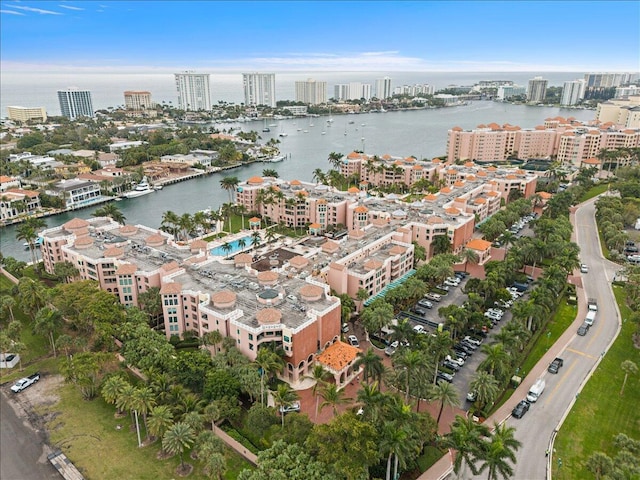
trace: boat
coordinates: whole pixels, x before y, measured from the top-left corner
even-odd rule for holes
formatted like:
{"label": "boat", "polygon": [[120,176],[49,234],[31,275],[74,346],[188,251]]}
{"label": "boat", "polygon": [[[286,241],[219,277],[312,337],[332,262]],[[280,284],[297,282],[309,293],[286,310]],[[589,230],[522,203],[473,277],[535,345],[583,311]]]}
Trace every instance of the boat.
{"label": "boat", "polygon": [[161,184],[155,184],[153,187],[154,190],[161,190],[163,189],[163,185]]}
{"label": "boat", "polygon": [[275,127],[278,125],[276,124],[270,124],[267,126],[271,127]]}
{"label": "boat", "polygon": [[154,191],[149,184],[146,177],[143,177],[142,181],[136,185],[136,187],[132,190],[123,194],[124,198],[134,198],[148,194],[154,192]]}
{"label": "boat", "polygon": [[[43,237],[37,237],[37,238],[34,242],[34,246],[37,247],[41,246],[43,242]],[[24,242],[23,245],[25,248],[29,248],[29,242]]]}
{"label": "boat", "polygon": [[347,122],[350,124],[354,124],[356,122],[352,121]]}
{"label": "boat", "polygon": [[274,157],[266,161],[268,163],[276,163],[281,162],[285,159],[285,155],[281,155]]}
{"label": "boat", "polygon": [[282,133],[279,133],[279,137],[287,137],[288,135],[288,134],[284,132],[280,132]]}
{"label": "boat", "polygon": [[270,128],[267,125],[266,120],[265,118],[264,124],[264,128],[263,126],[262,132],[270,132]]}
{"label": "boat", "polygon": [[304,132],[302,133],[307,133],[310,131],[306,129],[302,131]]}
{"label": "boat", "polygon": [[321,134],[321,135],[325,135],[326,133],[326,131],[322,131]]}

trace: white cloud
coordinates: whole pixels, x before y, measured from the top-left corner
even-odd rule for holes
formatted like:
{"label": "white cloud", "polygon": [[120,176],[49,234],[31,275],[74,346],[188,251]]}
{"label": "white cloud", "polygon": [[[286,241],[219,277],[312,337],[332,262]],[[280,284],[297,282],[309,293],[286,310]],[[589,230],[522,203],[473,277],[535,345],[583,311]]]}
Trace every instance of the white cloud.
{"label": "white cloud", "polygon": [[58,5],[58,7],[70,10],[78,11],[82,11],[84,10],[83,8],[67,5]]}
{"label": "white cloud", "polygon": [[0,13],[7,14],[18,15],[22,16],[26,15],[24,13],[7,10],[2,9],[1,8]]}
{"label": "white cloud", "polygon": [[37,13],[45,15],[63,15],[62,13],[49,10],[47,10],[36,8],[24,6],[11,5],[11,8],[17,9],[25,11]]}

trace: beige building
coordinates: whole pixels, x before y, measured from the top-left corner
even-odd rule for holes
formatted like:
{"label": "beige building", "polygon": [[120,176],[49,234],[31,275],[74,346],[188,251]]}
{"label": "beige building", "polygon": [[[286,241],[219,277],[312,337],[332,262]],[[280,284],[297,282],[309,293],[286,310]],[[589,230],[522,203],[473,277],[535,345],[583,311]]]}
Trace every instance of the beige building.
{"label": "beige building", "polygon": [[12,106],[7,107],[8,117],[10,120],[22,122],[27,122],[32,120],[36,120],[46,122],[47,118],[46,111],[44,107],[30,107]]}
{"label": "beige building", "polygon": [[598,104],[597,111],[597,120],[602,123],[612,123],[619,127],[640,129],[640,95],[631,95],[627,98],[619,99],[614,99]]}

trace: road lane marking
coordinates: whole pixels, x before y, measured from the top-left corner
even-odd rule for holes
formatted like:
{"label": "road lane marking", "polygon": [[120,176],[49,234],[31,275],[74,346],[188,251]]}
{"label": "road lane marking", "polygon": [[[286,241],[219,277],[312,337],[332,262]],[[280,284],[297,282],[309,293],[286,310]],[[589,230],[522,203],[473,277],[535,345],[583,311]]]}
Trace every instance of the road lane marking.
{"label": "road lane marking", "polygon": [[566,348],[566,352],[567,351],[578,354],[579,355],[584,356],[590,359],[597,359],[597,357],[577,350],[575,350],[571,348]]}
{"label": "road lane marking", "polygon": [[[564,373],[562,378],[556,385],[552,390],[545,400],[545,405],[550,403],[553,397],[559,388],[569,376],[569,374],[573,368],[577,365],[577,361],[572,362],[568,369]],[[570,349],[569,349],[565,350],[574,352]],[[579,351],[574,353],[580,353]]]}

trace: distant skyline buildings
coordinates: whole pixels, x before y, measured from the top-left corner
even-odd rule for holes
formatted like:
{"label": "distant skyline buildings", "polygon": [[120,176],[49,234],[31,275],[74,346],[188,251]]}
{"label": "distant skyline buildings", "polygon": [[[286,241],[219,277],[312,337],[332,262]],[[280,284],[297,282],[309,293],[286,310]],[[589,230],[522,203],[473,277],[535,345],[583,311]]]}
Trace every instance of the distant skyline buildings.
{"label": "distant skyline buildings", "polygon": [[376,83],[375,94],[376,98],[383,100],[391,97],[393,92],[392,85],[392,79],[387,76],[380,79],[376,79]]}
{"label": "distant skyline buildings", "polygon": [[540,76],[537,76],[529,80],[527,92],[527,101],[533,103],[539,103],[543,101],[546,95],[546,91],[548,84],[548,80],[544,79]]}
{"label": "distant skyline buildings", "polygon": [[311,105],[319,105],[327,102],[327,82],[323,81],[317,81],[311,78],[310,78],[305,81],[295,81],[295,101],[300,102],[307,103]]}
{"label": "distant skyline buildings", "polygon": [[125,91],[124,93],[125,107],[127,110],[140,111],[154,108],[155,105],[152,100],[150,91]]}
{"label": "distant skyline buildings", "polygon": [[80,90],[74,87],[70,87],[65,90],[58,90],[57,94],[61,111],[61,115],[71,120],[74,120],[80,117],[94,117],[94,112],[91,92],[88,90]]}
{"label": "distant skyline buildings", "polygon": [[561,100],[561,105],[575,105],[579,103],[584,98],[586,81],[583,79],[576,79],[578,80],[564,82]]}
{"label": "distant skyline buildings", "polygon": [[8,118],[14,121],[25,122],[33,120],[38,120],[46,122],[47,118],[46,111],[44,107],[32,107],[12,106],[7,107]]}
{"label": "distant skyline buildings", "polygon": [[210,75],[196,73],[192,71],[187,71],[182,73],[174,74],[178,96],[178,105],[180,109],[188,111],[211,110]]}
{"label": "distant skyline buildings", "polygon": [[264,105],[272,108],[276,107],[275,73],[243,73],[243,87],[244,91],[245,105],[250,106]]}

